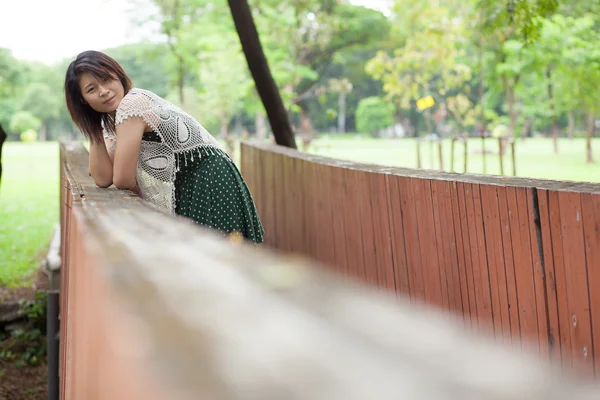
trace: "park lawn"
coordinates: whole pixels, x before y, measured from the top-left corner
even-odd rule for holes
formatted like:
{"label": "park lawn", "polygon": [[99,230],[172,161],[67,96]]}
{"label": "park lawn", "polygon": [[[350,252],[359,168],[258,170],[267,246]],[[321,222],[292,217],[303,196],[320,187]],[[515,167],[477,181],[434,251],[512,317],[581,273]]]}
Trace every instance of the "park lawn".
{"label": "park lawn", "polygon": [[6,142],[3,149],[3,173],[0,188],[0,284],[12,287],[21,285],[36,269],[48,246],[54,227],[59,221],[59,148],[57,142],[33,143],[24,143]]}
{"label": "park lawn", "polygon": [[[517,175],[523,177],[592,182],[600,182],[600,139],[594,139],[592,145],[596,163],[588,165],[585,161],[585,138],[559,139],[559,154],[554,155],[552,140],[543,138],[531,138],[517,141],[516,148],[516,161]],[[335,135],[329,135],[320,137],[311,143],[310,153],[347,160],[369,163],[411,168],[416,168],[417,164],[416,143],[414,139],[367,139],[363,136],[344,135],[340,137]],[[483,173],[483,159],[481,155],[482,145],[480,139],[470,139],[468,145],[468,173]],[[487,139],[486,150],[496,153],[486,155],[487,174],[499,174],[498,145],[496,139]],[[431,153],[431,145],[423,142],[421,150],[422,168],[432,168],[431,160],[433,159],[433,169],[439,169],[437,144]],[[457,142],[455,152],[455,172],[463,172],[464,146]],[[444,170],[449,170],[451,147],[450,140],[443,140],[443,156]],[[509,152],[504,161],[505,175],[513,174]]]}

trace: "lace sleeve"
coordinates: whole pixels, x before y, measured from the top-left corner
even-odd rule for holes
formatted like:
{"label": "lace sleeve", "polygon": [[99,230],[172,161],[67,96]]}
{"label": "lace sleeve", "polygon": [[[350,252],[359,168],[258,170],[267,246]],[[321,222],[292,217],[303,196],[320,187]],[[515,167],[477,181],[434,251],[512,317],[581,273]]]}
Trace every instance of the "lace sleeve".
{"label": "lace sleeve", "polygon": [[116,111],[115,126],[120,124],[132,116],[137,116],[142,118],[154,131],[158,131],[158,127],[160,119],[157,107],[146,95],[133,89],[121,101]]}

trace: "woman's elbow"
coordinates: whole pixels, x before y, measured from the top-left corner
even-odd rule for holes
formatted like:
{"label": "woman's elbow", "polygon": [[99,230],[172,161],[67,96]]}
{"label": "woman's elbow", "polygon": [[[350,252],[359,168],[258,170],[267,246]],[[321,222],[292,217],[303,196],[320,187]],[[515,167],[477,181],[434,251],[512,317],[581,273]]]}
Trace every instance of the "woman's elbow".
{"label": "woman's elbow", "polygon": [[112,179],[107,177],[93,177],[95,183],[98,187],[102,188],[106,188],[110,187],[113,183]]}
{"label": "woman's elbow", "polygon": [[134,188],[135,186],[135,182],[134,182],[128,177],[117,174],[115,174],[112,180],[115,186],[119,189],[125,190]]}

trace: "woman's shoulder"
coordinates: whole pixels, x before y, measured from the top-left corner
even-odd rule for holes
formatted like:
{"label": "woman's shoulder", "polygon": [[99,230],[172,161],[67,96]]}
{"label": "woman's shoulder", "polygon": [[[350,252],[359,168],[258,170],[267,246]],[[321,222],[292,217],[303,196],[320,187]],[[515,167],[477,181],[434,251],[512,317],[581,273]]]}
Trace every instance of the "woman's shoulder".
{"label": "woman's shoulder", "polygon": [[117,113],[119,110],[140,109],[149,109],[153,108],[156,104],[160,97],[150,91],[144,89],[136,88],[132,88],[123,98],[119,104],[117,108]]}

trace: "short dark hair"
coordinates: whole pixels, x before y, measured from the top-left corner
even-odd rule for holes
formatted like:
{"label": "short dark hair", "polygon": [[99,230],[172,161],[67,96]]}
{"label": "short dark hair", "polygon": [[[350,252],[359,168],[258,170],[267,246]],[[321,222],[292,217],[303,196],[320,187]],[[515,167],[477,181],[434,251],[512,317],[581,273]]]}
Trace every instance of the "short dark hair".
{"label": "short dark hair", "polygon": [[102,52],[94,51],[86,51],[79,54],[73,62],[67,68],[64,87],[67,107],[72,119],[86,137],[91,141],[103,142],[102,123],[106,129],[113,132],[115,131],[115,124],[114,117],[106,113],[101,113],[96,111],[88,104],[84,101],[79,84],[79,80],[82,74],[87,72],[97,79],[112,80],[118,78],[124,88],[125,95],[129,92],[132,86],[131,80],[117,61]]}

